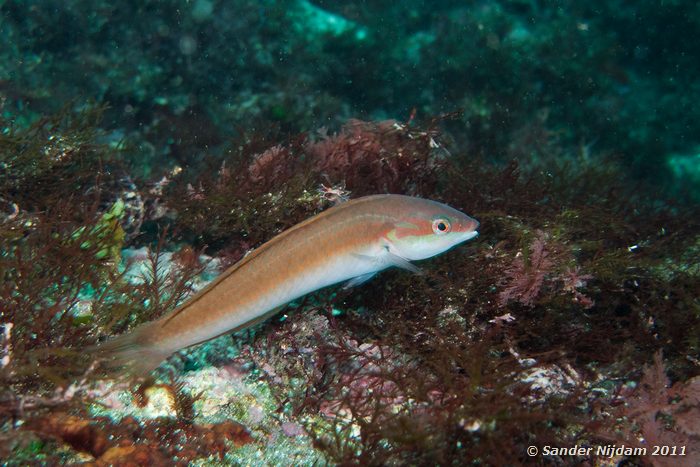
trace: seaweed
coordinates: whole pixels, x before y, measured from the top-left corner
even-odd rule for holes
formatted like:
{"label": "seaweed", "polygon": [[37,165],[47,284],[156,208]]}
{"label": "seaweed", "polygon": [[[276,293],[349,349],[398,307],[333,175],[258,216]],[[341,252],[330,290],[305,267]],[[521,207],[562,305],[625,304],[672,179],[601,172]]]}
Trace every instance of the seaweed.
{"label": "seaweed", "polygon": [[[336,463],[351,465],[378,465],[396,462],[424,463],[429,461],[455,466],[469,459],[478,459],[487,463],[525,461],[524,449],[533,439],[568,442],[573,439],[564,427],[573,421],[576,390],[567,396],[560,394],[540,404],[523,405],[522,400],[534,396],[536,391],[529,382],[514,377],[520,365],[508,351],[500,325],[492,326],[477,336],[471,336],[462,321],[448,319],[449,325],[438,324],[437,317],[425,316],[420,323],[398,324],[392,318],[389,333],[382,332],[358,342],[345,326],[331,318],[319,317],[309,319],[299,316],[292,319],[287,328],[260,339],[251,355],[276,387],[300,379],[308,382],[304,387],[297,386],[294,394],[285,393],[279,402],[302,420],[315,420],[304,426],[317,446]],[[278,345],[270,348],[271,340]]]}
{"label": "seaweed", "polygon": [[126,228],[131,221],[127,216],[123,193],[113,191],[111,172],[105,168],[107,163],[118,164],[114,151],[97,143],[97,119],[103,109],[87,107],[76,111],[63,110],[60,114],[44,118],[24,129],[10,128],[1,136],[2,156],[7,172],[0,180],[0,197],[15,208],[0,217],[0,325],[3,331],[0,373],[0,416],[3,421],[17,420],[60,407],[75,406],[89,385],[86,379],[94,370],[90,360],[83,358],[81,351],[97,340],[99,334],[116,332],[170,310],[191,291],[190,282],[203,268],[192,250],[183,249],[176,257],[177,267],[167,272],[160,270],[161,250],[166,241],[164,234],[151,258],[152,274],[139,288],[126,281],[121,255],[127,240]]}
{"label": "seaweed", "polygon": [[[68,356],[57,347],[82,345],[90,341],[90,303],[84,299],[86,289],[99,289],[104,281],[116,277],[115,267],[125,238],[120,219],[124,207],[113,193],[106,194],[101,191],[101,181],[110,178],[103,165],[113,156],[112,151],[95,143],[96,123],[102,109],[88,107],[75,112],[65,110],[57,115],[44,118],[24,129],[15,128],[5,121],[6,131],[2,133],[0,158],[6,170],[0,182],[0,198],[14,206],[14,211],[0,218],[0,261],[2,324],[7,330],[7,350],[1,376],[7,387],[21,387],[29,393],[41,387],[44,394],[60,386],[68,387],[65,373],[61,366]],[[3,391],[3,409],[12,413],[18,405],[16,393]]]}
{"label": "seaweed", "polygon": [[650,464],[656,466],[679,465],[695,465],[698,460],[699,431],[698,420],[698,412],[700,408],[700,378],[696,376],[683,383],[679,382],[671,384],[664,363],[662,351],[657,351],[651,364],[644,366],[639,383],[625,386],[616,394],[608,400],[600,401],[600,409],[605,409],[603,417],[608,419],[608,424],[599,427],[597,434],[605,443],[620,443],[646,449],[648,453],[660,449],[662,454],[651,457]]}
{"label": "seaweed", "polygon": [[[423,277],[393,271],[349,294],[317,293],[317,305],[301,304],[305,314],[322,312],[323,318],[294,317],[259,336],[250,357],[275,387],[298,388],[294,381],[308,382],[290,395],[289,388],[279,394],[280,408],[304,420],[318,413],[324,419],[303,424],[318,446],[338,463],[379,464],[433,460],[447,464],[473,460],[496,463],[522,459],[527,445],[566,445],[598,439],[596,424],[609,422],[591,412],[589,382],[601,377],[614,386],[638,373],[636,363],[662,347],[676,358],[677,376],[685,380],[698,373],[691,360],[698,345],[690,337],[699,327],[693,272],[683,267],[667,275],[669,258],[687,258],[699,232],[693,209],[645,200],[644,189],[630,188],[614,166],[598,171],[587,165],[565,164],[551,168],[556,177],[519,167],[516,162],[501,168],[455,154],[444,160],[431,197],[443,199],[482,220],[482,241],[434,259]],[[598,192],[576,196],[578,190],[595,182]],[[347,311],[336,316],[339,303]]]}
{"label": "seaweed", "polygon": [[[461,2],[327,2],[185,2],[173,9],[162,3],[26,2],[0,1],[3,73],[0,77],[0,442],[0,457],[18,463],[73,463],[87,455],[106,465],[126,458],[141,463],[185,462],[232,449],[215,437],[247,443],[247,429],[233,422],[218,427],[199,423],[196,401],[200,395],[181,386],[182,373],[224,363],[242,345],[237,362],[256,362],[249,379],[266,378],[292,433],[306,432],[331,461],[347,464],[526,464],[525,446],[651,440],[697,444],[697,379],[700,372],[700,220],[694,178],[698,139],[697,56],[698,6],[692,2],[561,2],[483,2],[470,9]],[[479,239],[430,261],[420,277],[393,270],[350,292],[332,288],[290,305],[283,314],[211,357],[212,350],[170,362],[170,373],[151,384],[171,395],[176,417],[143,423],[133,419],[113,420],[88,414],[105,393],[92,390],[115,376],[98,372],[83,349],[171,310],[197,288],[205,251],[225,267],[275,235],[343,199],[388,191],[444,201],[481,221]],[[686,35],[666,34],[672,26]]]}
{"label": "seaweed", "polygon": [[106,146],[97,143],[98,132],[97,126],[106,107],[88,103],[81,109],[73,111],[73,105],[67,105],[58,113],[40,118],[29,126],[19,126],[10,121],[0,121],[0,165],[4,171],[0,181],[0,190],[4,202],[16,205],[17,209],[32,212],[48,209],[55,203],[74,198],[77,209],[80,202],[95,202],[89,193],[100,187],[103,182],[112,177],[107,166],[114,157],[114,151]]}
{"label": "seaweed", "polygon": [[[276,141],[251,139],[230,142],[228,150],[204,163],[167,171],[141,192],[142,208],[141,236],[127,234],[128,217],[120,185],[88,163],[91,153],[99,160],[108,156],[87,140],[63,165],[49,165],[35,173],[43,180],[59,173],[82,180],[60,199],[47,192],[30,200],[22,186],[35,183],[30,168],[15,168],[14,182],[5,181],[6,212],[0,222],[3,324],[0,407],[3,420],[24,426],[46,444],[52,437],[37,427],[47,422],[59,439],[106,462],[108,452],[146,459],[172,459],[173,450],[146,451],[153,440],[186,432],[183,458],[194,459],[207,448],[222,455],[229,447],[215,441],[197,419],[195,402],[204,395],[188,391],[177,378],[191,367],[173,365],[169,379],[135,391],[136,403],[154,389],[170,393],[176,417],[136,426],[134,420],[113,421],[85,414],[95,369],[80,357],[79,349],[169,312],[193,292],[193,278],[202,272],[204,250],[225,264],[237,261],[250,249],[323,208],[354,196],[391,191],[442,200],[482,221],[481,238],[430,261],[420,277],[393,270],[353,291],[330,288],[289,306],[282,316],[241,340],[243,350],[237,360],[255,362],[255,374],[267,380],[292,433],[306,433],[331,461],[348,464],[435,463],[443,464],[528,462],[525,449],[528,445],[566,445],[598,439],[606,432],[634,433],[646,413],[633,407],[644,398],[625,391],[623,382],[640,378],[639,364],[663,348],[674,385],[667,389],[672,402],[691,398],[697,371],[698,333],[697,269],[693,265],[700,230],[694,208],[646,199],[644,186],[630,184],[619,165],[598,170],[550,140],[537,151],[568,159],[547,172],[514,161],[496,166],[451,147],[439,130],[440,118],[423,126],[413,119],[405,123],[352,121],[336,133],[301,134]],[[616,394],[633,409],[614,418],[607,415],[610,394]],[[120,266],[122,247],[148,244]],[[231,440],[248,431],[236,425],[218,428]],[[129,441],[97,447],[105,432]],[[655,420],[674,418],[676,407],[663,406]],[[534,124],[534,140],[549,138]],[[142,266],[137,281],[129,261]],[[81,175],[80,167],[90,167],[93,176]],[[15,428],[16,447],[25,445]],[[651,377],[641,376],[644,388]]]}
{"label": "seaweed", "polygon": [[443,157],[435,130],[421,130],[394,121],[374,122],[349,121],[335,136],[321,130],[314,140],[304,134],[289,138],[285,143],[268,145],[253,138],[245,145],[236,144],[236,149],[227,151],[225,157],[214,161],[217,165],[195,174],[183,172],[164,188],[163,203],[176,212],[175,224],[189,240],[198,245],[206,244],[215,249],[226,243],[257,245],[315,213],[328,202],[323,186],[338,187],[354,196],[385,192],[412,194],[429,193],[436,184]]}

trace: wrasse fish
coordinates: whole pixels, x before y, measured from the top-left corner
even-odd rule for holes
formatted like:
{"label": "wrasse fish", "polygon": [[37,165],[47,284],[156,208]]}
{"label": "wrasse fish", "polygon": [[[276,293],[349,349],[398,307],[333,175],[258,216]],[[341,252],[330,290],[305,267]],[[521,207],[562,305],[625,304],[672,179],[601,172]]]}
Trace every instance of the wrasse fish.
{"label": "wrasse fish", "polygon": [[417,272],[411,261],[432,257],[477,236],[478,221],[444,204],[420,198],[398,195],[375,195],[349,201],[329,209],[283,232],[258,248],[228,269],[190,299],[165,316],[97,346],[97,354],[119,365],[128,366],[133,374],[143,374],[151,370],[176,351],[252,325],[269,317],[290,301],[321,288],[345,281],[347,288],[363,283],[380,271],[394,266]]}

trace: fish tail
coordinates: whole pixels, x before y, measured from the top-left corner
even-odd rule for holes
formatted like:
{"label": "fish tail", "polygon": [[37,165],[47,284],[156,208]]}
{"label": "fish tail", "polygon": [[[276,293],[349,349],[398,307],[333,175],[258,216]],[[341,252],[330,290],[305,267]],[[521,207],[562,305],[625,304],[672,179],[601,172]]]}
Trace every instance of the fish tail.
{"label": "fish tail", "polygon": [[177,349],[166,348],[155,339],[156,333],[162,326],[162,322],[158,321],[142,324],[130,332],[110,339],[89,349],[100,362],[102,367],[109,371],[122,370],[128,376],[136,378],[143,378],[157,367]]}

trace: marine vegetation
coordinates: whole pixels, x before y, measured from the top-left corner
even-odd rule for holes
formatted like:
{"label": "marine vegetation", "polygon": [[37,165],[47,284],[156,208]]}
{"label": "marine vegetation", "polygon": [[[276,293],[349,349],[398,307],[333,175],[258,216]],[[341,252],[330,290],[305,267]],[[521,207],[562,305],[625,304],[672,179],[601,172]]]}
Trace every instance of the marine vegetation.
{"label": "marine vegetation", "polygon": [[[436,463],[451,465],[469,461],[497,464],[528,460],[526,446],[620,443],[645,447],[656,441],[688,445],[688,457],[673,460],[694,463],[699,434],[696,424],[700,310],[696,258],[700,228],[694,207],[645,201],[643,187],[631,189],[621,168],[591,164],[575,153],[547,160],[547,171],[479,160],[451,146],[441,129],[450,120],[350,122],[335,133],[302,134],[263,143],[244,137],[206,163],[177,170],[167,168],[150,179],[130,179],[123,146],[100,144],[99,107],[87,107],[44,118],[22,129],[5,122],[0,136],[3,210],[0,226],[2,337],[0,408],[3,426],[2,457],[51,463],[94,459],[106,464],[123,455],[137,462],[184,462],[206,458],[231,461],[274,440],[285,443],[307,441],[315,459],[339,464]],[[403,193],[442,201],[474,215],[482,224],[479,239],[424,264],[422,276],[395,270],[354,289],[329,288],[290,303],[280,315],[249,331],[181,352],[143,383],[133,387],[98,369],[83,349],[169,312],[223,268],[283,230],[336,203],[370,193]]]}
{"label": "marine vegetation", "polygon": [[[619,0],[504,1],[155,0],[108,2],[101,0],[0,0],[0,459],[11,465],[425,465],[613,464],[700,466],[700,202],[700,40],[700,2],[687,0],[623,2]],[[291,301],[276,315],[254,327],[176,352],[145,378],[132,380],[121,369],[97,364],[94,349],[170,313],[231,266],[280,233],[331,208],[365,196],[390,193],[435,200],[479,219],[479,237],[419,264],[422,274],[390,269],[356,287],[331,286]],[[684,445],[686,455],[650,456],[633,452],[542,455],[542,447],[577,447]],[[538,458],[527,455],[530,445],[541,449]]]}

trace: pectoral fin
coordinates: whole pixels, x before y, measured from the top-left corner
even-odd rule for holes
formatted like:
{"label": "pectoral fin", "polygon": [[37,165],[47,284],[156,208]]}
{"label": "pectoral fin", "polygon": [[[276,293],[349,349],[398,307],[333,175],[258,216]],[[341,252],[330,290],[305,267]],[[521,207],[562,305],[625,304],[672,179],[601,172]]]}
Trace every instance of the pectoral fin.
{"label": "pectoral fin", "polygon": [[[391,252],[387,248],[383,255],[379,256],[374,256],[355,254],[355,256],[372,262],[378,265],[382,265],[381,269],[388,267],[395,266],[412,272],[418,274],[423,274],[422,270],[411,263],[406,259]],[[371,277],[370,276],[360,282],[353,283],[353,285],[357,285],[360,283],[365,281]],[[363,275],[353,279],[350,282],[365,276]]]}
{"label": "pectoral fin", "polygon": [[378,273],[372,272],[370,273],[364,274],[356,277],[348,281],[343,287],[343,289],[348,289],[359,285],[364,283],[368,281],[372,278]]}
{"label": "pectoral fin", "polygon": [[423,274],[422,270],[416,266],[411,263],[406,259],[390,252],[386,252],[387,256],[391,265],[410,271],[416,274]]}

